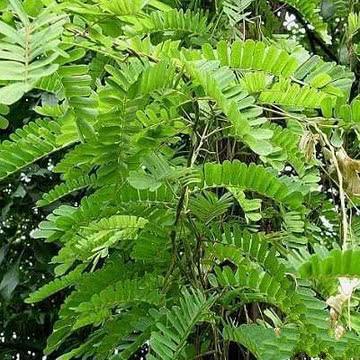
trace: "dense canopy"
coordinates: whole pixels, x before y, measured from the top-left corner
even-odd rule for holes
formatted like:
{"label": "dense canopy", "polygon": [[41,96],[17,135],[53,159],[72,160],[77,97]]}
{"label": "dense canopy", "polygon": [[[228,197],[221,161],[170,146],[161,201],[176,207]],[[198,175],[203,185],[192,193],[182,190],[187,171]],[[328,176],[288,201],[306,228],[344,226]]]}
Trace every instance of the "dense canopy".
{"label": "dense canopy", "polygon": [[360,3],[348,0],[0,0],[0,196],[2,207],[0,231],[0,355],[1,359],[146,359],[150,360],[233,359],[284,360],[317,359],[356,360],[360,353],[360,151]]}

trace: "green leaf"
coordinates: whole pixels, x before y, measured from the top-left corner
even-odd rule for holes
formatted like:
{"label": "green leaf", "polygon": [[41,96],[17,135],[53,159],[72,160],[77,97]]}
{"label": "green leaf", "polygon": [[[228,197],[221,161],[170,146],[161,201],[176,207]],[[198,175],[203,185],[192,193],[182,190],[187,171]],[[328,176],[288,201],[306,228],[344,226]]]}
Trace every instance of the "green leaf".
{"label": "green leaf", "polygon": [[158,322],[156,326],[158,330],[153,332],[150,339],[150,346],[151,352],[155,355],[150,355],[150,360],[160,359],[163,360],[167,360],[186,359],[186,354],[184,351],[187,339],[193,330],[196,324],[203,320],[209,310],[212,303],[213,299],[206,299],[204,295],[198,290],[191,289],[191,291],[183,290],[182,295],[179,300],[179,306],[176,306],[166,311],[166,323]]}
{"label": "green leaf", "polygon": [[0,293],[5,300],[9,301],[11,298],[14,291],[18,285],[20,280],[19,277],[19,265],[17,261],[6,273],[5,273],[0,284]]}
{"label": "green leaf", "polygon": [[97,136],[95,131],[93,127],[90,123],[85,120],[81,118],[77,117],[76,120],[77,127],[79,135],[79,139],[80,138],[82,142],[88,141],[95,140]]}
{"label": "green leaf", "polygon": [[2,264],[5,259],[9,247],[8,244],[3,245],[0,249],[0,265]]}
{"label": "green leaf", "polygon": [[0,88],[0,102],[1,104],[10,105],[20,100],[25,93],[31,90],[31,86],[26,84],[16,83],[14,83]]}
{"label": "green leaf", "polygon": [[148,189],[152,191],[154,191],[159,188],[162,184],[161,182],[156,179],[153,175],[132,171],[134,172],[130,172],[130,176],[128,177],[128,181],[130,185],[134,187],[135,189],[142,190]]}
{"label": "green leaf", "polygon": [[[22,24],[16,22],[16,28],[0,21],[0,33],[4,35],[0,41],[0,79],[4,81],[0,90],[0,103],[10,105],[16,102],[27,92],[34,88],[36,84],[39,80],[52,74],[57,70],[60,65],[55,62],[60,55],[67,56],[65,52],[59,47],[60,39],[65,21],[64,16],[60,15],[54,15],[47,9],[43,12],[31,22],[23,6],[24,5],[31,7],[35,3],[28,0],[23,3],[16,0],[9,0],[14,13],[19,18]],[[42,3],[38,0],[37,4]]]}
{"label": "green leaf", "polygon": [[24,187],[20,184],[17,188],[15,192],[13,194],[12,192],[12,197],[19,198],[23,198],[25,197],[27,193]]}
{"label": "green leaf", "polygon": [[22,2],[21,2],[18,0],[9,0],[9,2],[11,6],[16,14],[20,19],[24,26],[25,24],[25,26],[29,25],[29,19],[24,9]]}
{"label": "green leaf", "polygon": [[43,6],[42,1],[36,0],[25,0],[23,3],[24,9],[29,16],[34,17],[38,16],[43,8]]}
{"label": "green leaf", "polygon": [[0,115],[0,129],[4,130],[8,128],[7,127],[9,126],[9,121],[4,117]]}
{"label": "green leaf", "polygon": [[249,147],[257,154],[261,156],[265,156],[270,154],[273,153],[274,149],[270,142],[265,140],[254,138],[253,136],[249,135],[245,137],[245,140]]}

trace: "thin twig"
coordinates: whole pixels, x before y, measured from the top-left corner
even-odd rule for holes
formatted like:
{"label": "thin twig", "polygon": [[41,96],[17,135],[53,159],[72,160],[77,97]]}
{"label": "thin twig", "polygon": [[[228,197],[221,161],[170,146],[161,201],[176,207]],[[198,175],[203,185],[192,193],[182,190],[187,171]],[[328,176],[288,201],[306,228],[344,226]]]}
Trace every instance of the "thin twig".
{"label": "thin twig", "polygon": [[331,154],[332,160],[336,170],[339,184],[338,183],[340,201],[342,217],[342,242],[344,250],[348,247],[348,234],[349,228],[347,216],[346,200],[345,199],[346,197],[343,185],[343,176],[339,166],[339,164],[334,148],[328,139],[327,135],[320,130],[316,124],[312,124],[312,125],[322,138],[326,145],[329,149]]}

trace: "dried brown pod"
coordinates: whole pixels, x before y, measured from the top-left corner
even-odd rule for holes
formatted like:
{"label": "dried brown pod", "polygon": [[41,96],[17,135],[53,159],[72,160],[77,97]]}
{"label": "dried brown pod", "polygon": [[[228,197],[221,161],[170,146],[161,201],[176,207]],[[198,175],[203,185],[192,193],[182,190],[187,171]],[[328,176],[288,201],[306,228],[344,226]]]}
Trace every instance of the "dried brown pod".
{"label": "dried brown pod", "polygon": [[360,196],[360,180],[359,176],[360,168],[360,160],[355,160],[349,157],[345,150],[342,148],[336,152],[336,155],[340,170],[343,177],[344,189],[349,195]]}
{"label": "dried brown pod", "polygon": [[306,160],[309,161],[313,160],[315,156],[315,147],[319,140],[319,135],[317,134],[313,134],[312,132],[308,131],[306,132],[305,132],[301,138],[299,143],[299,147],[304,153]]}

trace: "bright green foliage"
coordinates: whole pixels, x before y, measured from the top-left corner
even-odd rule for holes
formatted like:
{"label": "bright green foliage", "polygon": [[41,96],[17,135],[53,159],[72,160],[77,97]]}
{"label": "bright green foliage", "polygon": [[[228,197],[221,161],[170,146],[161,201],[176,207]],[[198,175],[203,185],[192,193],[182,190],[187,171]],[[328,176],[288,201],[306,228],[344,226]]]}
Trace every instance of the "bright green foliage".
{"label": "bright green foliage", "polygon": [[57,278],[53,281],[45,285],[32,294],[30,296],[26,301],[30,303],[35,303],[41,301],[45,298],[52,294],[54,294],[63,289],[73,285],[79,280],[81,279],[82,273],[85,267],[81,265],[61,278]]}
{"label": "bright green foliage", "polygon": [[47,206],[56,201],[70,194],[75,191],[78,191],[91,186],[95,185],[96,181],[96,176],[85,176],[79,178],[70,180],[57,186],[52,190],[48,193],[43,195],[43,198],[37,202],[37,206],[41,207],[42,206]]}
{"label": "bright green foliage", "polygon": [[288,185],[275,176],[268,172],[265,168],[251,164],[247,166],[243,163],[237,161],[231,162],[225,161],[222,165],[214,164],[205,164],[204,171],[204,176],[205,186],[210,187],[221,187],[228,186],[240,188],[241,190],[254,191],[274,199],[287,205],[290,207],[296,208],[300,206],[302,201],[302,197],[301,194],[288,187]]}
{"label": "bright green foliage", "polygon": [[52,13],[50,8],[42,13],[33,21],[28,17],[20,1],[12,0],[8,2],[14,13],[20,21],[20,24],[15,28],[0,20],[0,33],[4,36],[1,40],[0,45],[0,65],[1,71],[0,76],[0,80],[6,82],[4,86],[0,88],[0,103],[10,105],[18,100],[27,92],[36,86],[36,84],[40,79],[53,73],[57,70],[58,66],[54,61],[61,55],[65,55],[59,46],[60,42],[60,38],[65,20],[64,15],[60,14]]}
{"label": "bright green foliage", "polygon": [[[332,359],[353,359],[360,352],[360,327],[350,325],[359,318],[357,289],[360,272],[358,197],[360,190],[358,150],[360,111],[354,42],[358,32],[358,14],[350,13],[345,49],[353,49],[345,66],[334,62],[325,20],[319,15],[320,1],[284,1],[279,11],[273,1],[218,1],[214,7],[199,1],[182,1],[136,0],[43,1],[39,8],[14,0],[9,0],[4,11],[13,18],[0,24],[0,113],[0,124],[5,128],[9,107],[25,95],[37,99],[32,111],[38,119],[13,132],[0,145],[0,180],[16,175],[35,163],[56,155],[53,171],[58,177],[55,187],[35,202],[49,213],[31,236],[58,245],[59,252],[52,258],[55,279],[28,296],[27,303],[37,303],[59,292],[66,295],[44,353],[63,359],[130,359],[145,344],[149,344],[148,359],[230,358],[229,342],[237,342],[246,356],[263,360],[300,359],[299,354]],[[306,33],[293,40],[286,36],[266,36],[261,20],[276,22],[273,17],[283,10],[297,15]],[[353,286],[346,293],[340,285],[344,282]]]}
{"label": "bright green foliage", "polygon": [[109,11],[110,12],[117,15],[134,15],[141,11],[143,7],[147,4],[148,1],[144,0],[136,0],[130,3],[128,1],[124,0],[111,1],[107,0],[98,0],[99,6],[103,7]]}
{"label": "bright green foliage", "polygon": [[359,278],[360,276],[359,262],[360,252],[358,249],[353,249],[342,252],[338,248],[330,252],[327,256],[323,258],[317,254],[311,256],[309,260],[300,267],[299,272],[302,277],[310,279],[313,278],[329,277],[336,278],[340,277]]}
{"label": "bright green foliage", "polygon": [[165,317],[166,321],[157,323],[156,326],[159,331],[153,332],[150,339],[150,346],[156,355],[150,355],[149,359],[153,360],[158,359],[186,359],[187,357],[184,351],[188,337],[195,326],[206,318],[208,310],[212,304],[213,299],[208,299],[199,291],[197,292],[193,290],[192,293],[185,291],[180,299],[180,306],[174,306],[171,310],[167,310]]}
{"label": "bright green foliage", "polygon": [[180,32],[206,36],[210,29],[210,27],[207,23],[208,19],[200,13],[195,13],[189,10],[185,12],[173,9],[165,12],[160,11],[151,13],[151,14],[142,18],[135,17],[130,19],[131,24],[126,29],[127,33],[132,36],[149,34],[157,32]]}
{"label": "bright green foliage", "polygon": [[30,123],[23,128],[18,130],[11,135],[10,139],[1,143],[0,148],[0,156],[2,160],[0,168],[0,178],[2,179],[44,157],[69,145],[69,143],[58,143],[57,137],[60,133],[61,129],[59,123],[55,121],[48,121],[40,119],[35,122]]}
{"label": "bright green foliage", "polygon": [[255,354],[258,359],[275,360],[286,360],[290,358],[295,351],[296,344],[298,335],[296,329],[289,327],[284,327],[281,331],[281,335],[277,335],[274,329],[267,329],[257,325],[243,326],[236,328],[230,326],[224,327],[224,338],[228,340],[235,341],[243,344]]}

